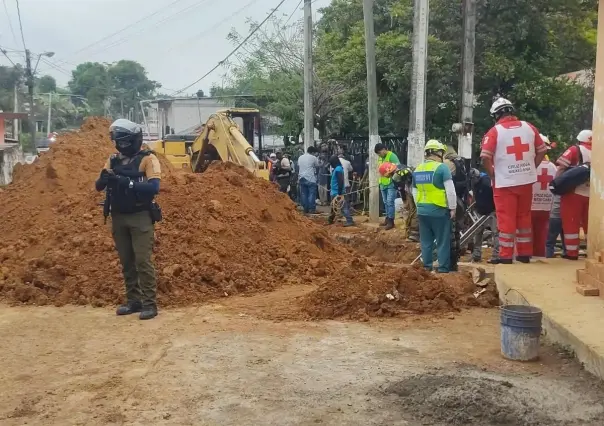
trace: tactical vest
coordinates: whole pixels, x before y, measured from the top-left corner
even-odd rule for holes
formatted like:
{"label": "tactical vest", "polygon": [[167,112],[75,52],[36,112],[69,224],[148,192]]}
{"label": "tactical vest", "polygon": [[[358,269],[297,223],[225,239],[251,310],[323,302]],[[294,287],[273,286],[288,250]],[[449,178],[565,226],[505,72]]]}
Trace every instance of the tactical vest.
{"label": "tactical vest", "polygon": [[425,204],[430,204],[445,208],[448,208],[446,193],[445,189],[440,189],[434,185],[434,177],[436,170],[443,163],[429,160],[419,165],[413,173],[413,175],[418,193],[417,201],[416,205]]}
{"label": "tactical vest", "polygon": [[[127,184],[119,184],[115,182],[109,184],[108,188],[111,192],[110,199],[111,211],[116,213],[129,214],[150,210],[152,201],[154,197],[149,195],[137,193]],[[146,179],[144,172],[139,171],[143,158],[151,154],[151,151],[145,150],[138,153],[126,164],[121,164],[120,157],[116,155],[112,156],[110,162],[110,167],[117,176],[123,176],[127,177],[133,182],[142,182]]]}
{"label": "tactical vest", "polygon": [[[385,157],[379,157],[378,160],[378,169],[381,164],[386,162],[390,162],[391,157],[393,152],[389,151],[388,152]],[[379,185],[382,186],[389,186],[392,180],[391,178],[387,177],[380,177],[379,180]]]}

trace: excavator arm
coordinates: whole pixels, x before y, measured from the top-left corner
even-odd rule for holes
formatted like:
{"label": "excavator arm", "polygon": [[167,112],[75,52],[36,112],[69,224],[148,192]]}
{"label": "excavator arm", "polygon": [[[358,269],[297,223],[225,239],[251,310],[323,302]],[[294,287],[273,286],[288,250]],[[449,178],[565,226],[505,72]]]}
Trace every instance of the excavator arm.
{"label": "excavator arm", "polygon": [[258,158],[249,142],[245,138],[231,114],[231,110],[221,110],[211,115],[207,121],[202,131],[190,147],[191,163],[192,172],[203,172],[212,161],[228,161],[242,166],[258,176],[268,179],[268,172],[263,161]]}

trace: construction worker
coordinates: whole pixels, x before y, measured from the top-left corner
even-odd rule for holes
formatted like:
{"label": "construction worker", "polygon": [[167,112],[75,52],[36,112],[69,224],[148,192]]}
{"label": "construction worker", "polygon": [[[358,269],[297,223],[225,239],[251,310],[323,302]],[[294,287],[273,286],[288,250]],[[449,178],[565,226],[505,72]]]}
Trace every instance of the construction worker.
{"label": "construction worker", "polygon": [[[456,219],[454,233],[455,244],[458,253],[460,250],[461,232],[464,228],[465,224],[465,214],[468,207],[467,202],[469,190],[469,177],[464,158],[458,155],[454,148],[447,144],[444,159],[444,163],[449,167],[455,188],[457,199]],[[452,258],[451,266],[452,270],[457,270],[457,265],[458,255]]]}
{"label": "construction worker", "polygon": [[429,140],[424,147],[425,161],[416,168],[413,173],[413,194],[417,208],[419,227],[422,260],[425,268],[429,270],[433,270],[433,251],[435,239],[437,244],[438,272],[447,273],[451,271],[452,221],[454,221],[457,202],[453,180],[449,169],[443,162],[443,157],[446,150],[445,146],[436,140]]}
{"label": "construction worker", "polygon": [[[531,208],[531,212],[533,235],[533,256],[546,257],[546,246],[550,213],[552,208],[553,200],[553,195],[549,189],[549,183],[554,179],[556,172],[556,167],[549,159],[546,154],[544,158],[537,168],[537,180],[533,185],[533,199]],[[548,150],[550,149],[550,143],[548,138],[544,134],[539,135],[544,142]]]}
{"label": "construction worker", "polygon": [[477,230],[473,240],[472,262],[482,262],[482,248],[484,237],[484,232],[487,226],[490,226],[493,246],[491,258],[488,262],[491,264],[495,264],[499,263],[499,249],[497,219],[495,213],[492,184],[488,175],[475,169],[471,169],[469,174],[470,180],[470,186],[474,202],[474,211],[482,216],[489,216],[488,220],[481,229]]}
{"label": "construction worker", "polygon": [[98,192],[106,190],[107,195],[105,212],[111,214],[112,222],[112,233],[122,267],[126,291],[126,303],[117,308],[116,315],[127,315],[140,312],[140,319],[145,320],[153,318],[157,315],[156,288],[155,270],[151,258],[154,240],[154,223],[161,220],[161,212],[154,200],[160,189],[161,170],[159,160],[151,151],[141,150],[143,139],[142,128],[137,124],[125,119],[119,119],[110,126],[110,135],[118,152],[108,159],[95,185]]}
{"label": "construction worker", "polygon": [[[589,188],[589,182],[586,183],[579,185],[572,191],[561,196],[561,204],[560,209],[565,246],[567,252],[565,258],[572,260],[578,260],[579,240],[579,233],[581,226],[586,235],[588,230]],[[582,130],[577,137],[577,144],[570,147],[559,157],[556,163],[558,167],[557,176],[561,175],[567,170],[572,167],[587,163],[591,163],[591,155],[592,139],[593,135],[591,130]]]}
{"label": "construction worker", "polygon": [[273,164],[273,172],[275,176],[275,181],[279,187],[279,191],[283,193],[287,193],[290,182],[292,172],[292,168],[290,160],[279,150],[276,154],[276,160]]}
{"label": "construction worker", "polygon": [[417,217],[417,209],[412,194],[412,177],[413,169],[405,165],[399,164],[397,167],[396,171],[392,176],[392,180],[397,188],[397,189],[404,204],[405,214],[405,218],[404,222],[407,239],[415,242],[419,241],[419,227]]}
{"label": "construction worker", "polygon": [[332,169],[330,189],[330,194],[332,201],[331,213],[328,219],[328,224],[333,224],[335,220],[337,212],[336,211],[336,206],[341,205],[341,212],[347,221],[344,226],[348,227],[354,225],[350,210],[349,202],[347,198],[345,182],[345,175],[343,167],[338,156],[335,155],[330,158],[329,162]]}
{"label": "construction worker", "polygon": [[531,221],[532,187],[537,180],[537,167],[545,156],[546,147],[537,130],[533,125],[514,116],[514,108],[511,102],[504,98],[499,98],[491,105],[490,112],[496,123],[485,135],[482,142],[481,158],[484,169],[494,183],[494,198],[499,229],[500,263],[509,264],[513,263],[515,242],[518,262],[529,263],[533,251]]}
{"label": "construction worker", "polygon": [[[379,226],[384,226],[386,230],[394,229],[395,209],[395,202],[397,190],[390,176],[379,176],[379,185],[385,209],[386,216],[384,222]],[[400,162],[396,154],[388,150],[385,145],[379,143],[375,146],[374,151],[378,156],[378,169],[382,163],[392,163],[399,166]]]}

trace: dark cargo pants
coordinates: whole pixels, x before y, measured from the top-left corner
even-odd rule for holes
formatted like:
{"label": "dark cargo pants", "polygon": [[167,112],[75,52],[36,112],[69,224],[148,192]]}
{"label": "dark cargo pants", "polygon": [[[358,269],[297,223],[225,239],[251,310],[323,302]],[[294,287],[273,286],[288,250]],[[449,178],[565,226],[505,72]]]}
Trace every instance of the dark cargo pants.
{"label": "dark cargo pants", "polygon": [[125,282],[127,302],[132,303],[141,302],[144,307],[156,307],[156,281],[155,270],[151,259],[154,241],[154,226],[148,211],[129,214],[112,214],[112,233],[121,264]]}

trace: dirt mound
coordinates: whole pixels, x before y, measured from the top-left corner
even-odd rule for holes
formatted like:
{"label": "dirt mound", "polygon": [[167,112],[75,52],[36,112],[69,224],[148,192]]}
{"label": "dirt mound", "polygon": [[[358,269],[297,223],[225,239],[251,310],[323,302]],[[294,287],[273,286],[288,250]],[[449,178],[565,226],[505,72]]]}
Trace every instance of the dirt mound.
{"label": "dirt mound", "polygon": [[[161,193],[158,199],[164,211],[164,221],[156,227],[155,259],[158,276],[159,303],[163,306],[185,305],[235,293],[270,290],[281,285],[312,280],[316,272],[308,263],[308,259],[341,258],[349,253],[332,242],[324,230],[297,214],[294,204],[270,183],[254,177],[243,169],[231,164],[218,164],[200,176],[173,170],[162,158],[164,167]],[[32,165],[19,167],[15,174],[15,181],[0,194],[0,233],[4,236],[0,254],[0,297],[6,301],[36,304],[89,304],[100,306],[119,303],[124,295],[120,267],[111,237],[110,224],[104,225],[100,204],[105,196],[94,191],[94,183],[104,162],[114,150],[107,134],[108,120],[90,118],[79,131],[60,136],[58,141]],[[328,260],[320,274],[330,273],[336,268]]]}
{"label": "dirt mound", "polygon": [[498,305],[497,291],[493,284],[489,284],[486,291],[477,298],[472,294],[476,289],[469,273],[432,274],[420,267],[410,267],[406,266],[396,267],[384,264],[367,262],[361,258],[356,258],[347,264],[315,291],[306,296],[303,302],[303,310],[314,318],[326,318],[347,317],[353,319],[366,319],[372,316],[395,316],[407,313],[419,314],[457,311],[466,307],[489,307]]}

